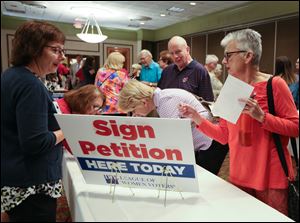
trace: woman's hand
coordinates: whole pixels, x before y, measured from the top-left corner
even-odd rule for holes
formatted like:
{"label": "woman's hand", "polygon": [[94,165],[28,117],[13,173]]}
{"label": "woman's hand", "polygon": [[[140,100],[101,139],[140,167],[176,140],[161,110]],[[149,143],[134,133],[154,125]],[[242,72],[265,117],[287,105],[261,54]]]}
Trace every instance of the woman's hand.
{"label": "woman's hand", "polygon": [[187,104],[181,103],[178,105],[178,109],[180,113],[182,116],[183,117],[191,118],[197,125],[201,124],[203,118],[194,108]]}
{"label": "woman's hand", "polygon": [[243,113],[250,115],[253,118],[262,123],[264,121],[264,117],[265,113],[264,112],[261,108],[258,103],[254,98],[251,97],[247,99],[243,98],[239,99],[239,101],[243,102],[247,103],[246,104],[243,110]]}

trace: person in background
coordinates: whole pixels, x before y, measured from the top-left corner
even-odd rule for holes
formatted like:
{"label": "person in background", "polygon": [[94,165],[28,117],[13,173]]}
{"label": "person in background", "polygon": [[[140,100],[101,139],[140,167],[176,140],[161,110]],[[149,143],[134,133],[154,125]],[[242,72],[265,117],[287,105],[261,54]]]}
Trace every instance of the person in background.
{"label": "person in background", "polygon": [[66,89],[66,86],[68,86],[67,81],[67,79],[70,74],[70,69],[68,68],[66,63],[60,63],[58,66],[57,72],[58,76],[61,81],[61,87],[65,89]]}
{"label": "person in background", "polygon": [[214,74],[213,72],[217,66],[217,64],[219,60],[217,56],[213,54],[210,54],[206,55],[205,63],[205,67],[208,72],[210,76],[210,77]]}
{"label": "person in background", "polygon": [[48,90],[49,92],[53,93],[55,90],[60,88],[58,75],[56,71],[55,73],[51,73],[46,75],[45,80],[44,78],[40,78]]}
{"label": "person in background", "polygon": [[169,40],[168,45],[168,49],[173,59],[174,63],[168,66],[163,70],[161,78],[157,86],[162,89],[171,88],[179,88],[184,89],[202,98],[207,101],[212,101],[214,100],[212,88],[209,75],[203,66],[192,58],[190,54],[190,49],[187,44],[184,38],[178,36],[174,36]]}
{"label": "person in background", "polygon": [[56,222],[56,199],[61,196],[62,190],[62,146],[60,142],[65,138],[54,116],[56,112],[50,96],[46,88],[39,78],[44,78],[46,74],[56,72],[58,64],[65,60],[64,49],[65,36],[60,30],[51,24],[45,22],[35,21],[27,21],[17,28],[14,36],[11,63],[13,66],[4,71],[1,77],[1,188],[1,211],[7,211],[10,221],[42,221]]}
{"label": "person in background", "polygon": [[130,76],[131,80],[132,79],[140,80],[140,74],[142,67],[140,64],[132,64],[132,74]]}
{"label": "person in background", "polygon": [[113,114],[121,113],[125,113],[117,107],[118,97],[119,93],[125,84],[128,80],[128,75],[124,72],[122,70],[124,64],[125,58],[120,52],[111,52],[108,56],[103,67],[98,70],[95,80],[95,85],[105,94],[106,98],[105,107],[103,110],[103,114],[108,114],[115,113]]}
{"label": "person in background", "polygon": [[292,67],[292,63],[290,59],[286,56],[280,56],[276,58],[275,68],[275,72],[274,76],[279,76],[284,79],[288,86],[293,96],[296,107],[298,108],[297,101],[297,93],[299,96],[299,80],[294,72],[293,73]]}
{"label": "person in background", "polygon": [[[166,89],[162,90],[158,88],[153,88],[148,86],[143,83],[136,80],[130,80],[122,89],[119,95],[119,99],[118,104],[119,108],[126,112],[132,112],[134,116],[148,116],[155,108],[160,118],[182,118],[178,111],[177,107],[180,102],[186,103],[196,107],[198,112],[205,116],[205,117],[210,118],[209,114],[199,101],[190,93],[184,90],[180,89]],[[202,150],[209,150],[210,147],[214,146],[212,140],[201,133],[192,125],[192,131],[193,141],[196,159],[196,163],[202,167],[201,163],[198,163],[199,159],[197,157],[197,151]]]}
{"label": "person in background", "polygon": [[[268,109],[267,90],[266,91],[267,82],[271,75],[259,71],[259,64],[262,52],[261,35],[257,32],[251,29],[244,29],[227,34],[220,43],[225,49],[223,63],[230,74],[244,82],[254,87],[254,96],[247,99],[238,99],[242,102],[246,103],[242,114],[235,125],[221,118],[218,124],[211,123],[196,110],[189,105],[181,105],[179,109],[183,117],[190,117],[197,125],[198,130],[207,135],[224,144],[228,142],[230,150],[230,154],[229,158],[230,166],[229,180],[238,187],[279,211],[286,215],[288,214],[288,180],[281,165],[273,137],[270,136],[272,132],[276,133],[280,135],[285,158],[288,166],[290,180],[294,179],[294,175],[291,157],[287,148],[289,137],[294,137],[299,136],[299,117],[290,92],[284,80],[279,77],[274,77],[272,81],[276,116],[269,113]],[[243,136],[244,132],[248,132],[247,143],[238,136]],[[248,124],[245,128],[243,121],[246,115],[248,118]]]}
{"label": "person in background", "polygon": [[144,49],[139,53],[138,57],[142,66],[142,68],[140,74],[140,81],[152,87],[156,87],[159,80],[160,80],[162,71],[158,63],[157,63],[153,61],[151,52],[148,50]]}
{"label": "person in background", "polygon": [[[163,70],[162,77],[158,85],[158,87],[162,89],[171,88],[180,88],[190,92],[195,95],[207,101],[212,101],[214,100],[211,82],[210,81],[210,77],[205,68],[201,64],[191,58],[190,49],[187,44],[184,38],[178,36],[174,36],[169,40],[168,47],[170,53],[173,59],[174,63],[170,65]],[[195,151],[196,159],[196,163],[198,164],[207,170],[217,175],[228,152],[228,145],[223,145],[217,142],[218,141],[213,141],[212,146],[205,150],[199,150]]]}
{"label": "person in background", "polygon": [[171,55],[168,50],[165,50],[160,52],[160,56],[158,62],[159,65],[162,70],[164,70],[164,68],[165,68],[169,65],[173,63],[173,60]]}
{"label": "person in background", "polygon": [[214,100],[216,101],[217,97],[218,97],[223,86],[223,84],[220,79],[222,75],[222,66],[221,64],[217,64],[216,68],[210,73],[211,82],[214,96]]}
{"label": "person in background", "polygon": [[82,57],[81,55],[76,55],[76,62],[70,65],[70,74],[69,78],[71,83],[70,84],[70,89],[75,88],[76,88],[78,83],[77,81],[76,74],[81,67]]}
{"label": "person in background", "polygon": [[94,84],[95,78],[95,61],[94,57],[88,56],[87,56],[83,65],[82,69],[83,77],[84,77],[82,85],[93,84]]}

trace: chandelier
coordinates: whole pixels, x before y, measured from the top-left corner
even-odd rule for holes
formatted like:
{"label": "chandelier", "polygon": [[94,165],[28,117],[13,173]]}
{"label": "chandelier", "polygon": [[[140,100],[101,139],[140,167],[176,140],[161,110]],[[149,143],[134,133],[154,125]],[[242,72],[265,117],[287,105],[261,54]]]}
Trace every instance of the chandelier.
{"label": "chandelier", "polygon": [[[93,14],[87,20],[81,32],[81,33],[76,34],[78,38],[80,38],[82,41],[90,43],[99,43],[107,39],[107,36],[102,34],[101,30]],[[94,33],[94,27],[97,27],[95,28],[97,32]]]}

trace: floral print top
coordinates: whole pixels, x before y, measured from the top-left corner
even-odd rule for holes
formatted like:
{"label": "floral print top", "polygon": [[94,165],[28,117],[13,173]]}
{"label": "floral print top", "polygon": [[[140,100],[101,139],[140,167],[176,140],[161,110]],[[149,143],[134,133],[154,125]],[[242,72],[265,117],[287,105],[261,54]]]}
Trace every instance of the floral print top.
{"label": "floral print top", "polygon": [[8,211],[18,205],[31,195],[38,194],[44,194],[48,195],[53,198],[57,198],[61,196],[62,194],[62,181],[60,180],[56,182],[42,184],[38,185],[34,185],[27,188],[13,187],[11,187],[5,186],[1,188],[1,212]]}
{"label": "floral print top", "polygon": [[106,98],[106,105],[103,111],[103,113],[109,114],[112,113],[125,113],[117,107],[117,105],[119,93],[125,84],[128,80],[129,79],[127,73],[121,70],[108,69],[104,68],[100,68],[97,73],[95,80],[95,85],[105,94]]}

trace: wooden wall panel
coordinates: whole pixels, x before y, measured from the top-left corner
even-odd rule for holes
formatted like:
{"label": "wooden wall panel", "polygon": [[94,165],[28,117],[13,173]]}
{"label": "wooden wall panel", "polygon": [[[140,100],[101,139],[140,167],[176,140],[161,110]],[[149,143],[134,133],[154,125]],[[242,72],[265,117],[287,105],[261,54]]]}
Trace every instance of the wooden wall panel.
{"label": "wooden wall panel", "polygon": [[[275,65],[275,60],[277,56],[286,55],[291,59],[293,66],[295,66],[295,62],[299,55],[299,17],[297,17],[285,19],[280,19],[276,21],[272,21],[257,25],[248,25],[240,26],[239,28],[235,27],[231,29],[226,29],[226,31],[221,31],[213,33],[200,33],[184,37],[191,48],[191,54],[193,58],[203,64],[205,63],[206,49],[207,47],[207,54],[214,54],[218,56],[220,64],[222,62],[224,49],[219,45],[224,36],[230,32],[246,28],[250,28],[259,32],[262,36],[262,57],[260,63],[260,70],[272,74],[274,71]],[[156,42],[159,51],[166,49],[168,40],[165,40]],[[227,76],[227,71],[224,71],[223,80],[225,80]],[[206,46],[206,35],[208,35],[208,42]],[[276,30],[276,22],[277,24],[277,33]]]}
{"label": "wooden wall panel", "polygon": [[277,46],[276,57],[279,56],[287,56],[292,62],[294,70],[295,68],[295,63],[297,59],[298,57],[299,59],[299,16],[298,18],[279,21],[278,20],[277,27]]}
{"label": "wooden wall panel", "polygon": [[[217,63],[222,63],[223,58],[224,54],[224,50],[222,46],[220,44],[221,40],[224,38],[225,34],[224,32],[216,32],[218,33],[214,33],[208,34],[208,41],[207,54],[212,54],[216,55],[219,59],[219,62]],[[204,59],[203,64],[205,64],[205,60]]]}
{"label": "wooden wall panel", "polygon": [[265,72],[271,74],[273,74],[274,70],[274,54],[275,44],[274,46],[275,40],[275,22],[271,22],[273,23],[269,23],[256,26],[248,27],[260,33],[262,37],[262,56],[260,62],[260,71]]}
{"label": "wooden wall panel", "polygon": [[158,41],[157,48],[157,53],[158,51],[157,56],[155,59],[157,62],[159,58],[159,53],[164,50],[168,50],[168,40],[164,40],[159,42]]}
{"label": "wooden wall panel", "polygon": [[156,61],[157,55],[157,50],[156,43],[151,41],[144,41],[143,39],[142,44],[142,49],[146,49],[150,51],[153,57],[153,60]]}
{"label": "wooden wall panel", "polygon": [[193,36],[192,39],[192,50],[191,48],[192,53],[191,54],[193,59],[194,59],[203,64],[204,60],[205,62],[206,50],[206,35],[201,35],[197,36]]}

